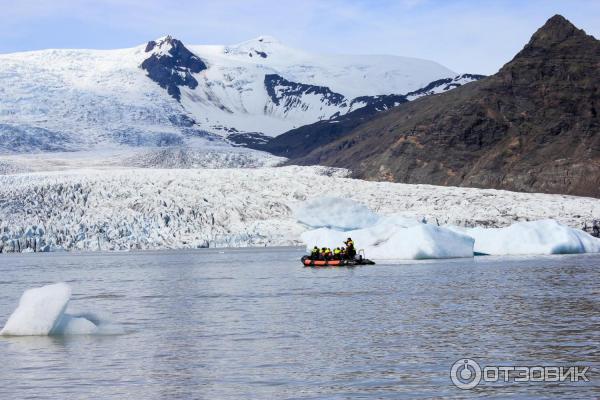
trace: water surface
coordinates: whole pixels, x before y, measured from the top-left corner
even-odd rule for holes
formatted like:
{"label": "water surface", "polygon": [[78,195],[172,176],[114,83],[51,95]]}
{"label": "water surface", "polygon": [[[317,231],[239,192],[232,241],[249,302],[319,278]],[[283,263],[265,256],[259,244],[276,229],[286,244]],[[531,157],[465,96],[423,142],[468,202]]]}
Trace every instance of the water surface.
{"label": "water surface", "polygon": [[[478,397],[517,398],[594,398],[600,396],[600,299],[600,257],[595,255],[518,258],[479,258],[330,269],[302,268],[298,260],[302,251],[292,248],[126,253],[1,255],[0,260],[0,326],[5,322],[25,289],[60,281],[69,282],[74,293],[68,312],[93,312],[99,318],[121,326],[123,335],[99,336],[0,338],[0,399],[36,398],[169,399],[294,399],[467,398]],[[462,357],[472,357],[485,364],[558,365],[577,364],[594,366],[591,382],[583,384],[520,384],[484,385],[467,392],[453,386],[448,375],[452,364]]]}

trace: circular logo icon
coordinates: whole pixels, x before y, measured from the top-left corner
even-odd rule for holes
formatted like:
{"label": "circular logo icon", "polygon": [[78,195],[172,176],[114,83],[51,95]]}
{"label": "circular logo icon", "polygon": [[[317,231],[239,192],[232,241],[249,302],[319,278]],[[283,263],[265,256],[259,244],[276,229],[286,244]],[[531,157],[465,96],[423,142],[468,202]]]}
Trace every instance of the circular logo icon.
{"label": "circular logo icon", "polygon": [[466,390],[472,389],[478,385],[482,377],[482,372],[481,368],[477,362],[471,359],[460,359],[454,363],[451,369],[450,376],[453,383],[458,388]]}

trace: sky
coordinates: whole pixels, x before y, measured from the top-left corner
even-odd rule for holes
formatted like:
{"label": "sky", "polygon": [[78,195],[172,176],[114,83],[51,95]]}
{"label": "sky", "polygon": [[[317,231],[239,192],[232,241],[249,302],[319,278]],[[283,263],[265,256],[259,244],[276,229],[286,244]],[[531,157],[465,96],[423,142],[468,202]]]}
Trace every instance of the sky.
{"label": "sky", "polygon": [[388,54],[422,58],[436,61],[457,72],[492,74],[513,57],[527,42],[532,34],[553,14],[561,14],[591,35],[600,38],[600,0],[341,0],[95,0],[0,0],[0,53],[53,48],[85,48],[106,49],[132,47],[169,34],[189,44],[234,44],[263,35],[271,35],[288,46],[318,53],[370,54]]}

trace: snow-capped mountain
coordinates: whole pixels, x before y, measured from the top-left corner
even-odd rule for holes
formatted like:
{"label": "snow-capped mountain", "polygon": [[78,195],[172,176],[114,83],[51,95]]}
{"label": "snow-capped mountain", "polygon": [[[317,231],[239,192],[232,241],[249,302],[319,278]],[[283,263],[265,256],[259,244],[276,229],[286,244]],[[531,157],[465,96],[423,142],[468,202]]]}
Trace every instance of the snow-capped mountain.
{"label": "snow-capped mountain", "polygon": [[[0,55],[0,152],[19,152],[75,150],[100,147],[185,145],[202,146],[208,141],[226,144],[223,138],[231,133],[259,133],[272,137],[297,127],[338,116],[369,105],[384,109],[403,102],[405,94],[423,90],[433,81],[454,79],[455,73],[432,61],[393,56],[354,56],[320,55],[289,48],[272,38],[265,36],[233,46],[186,46],[179,40],[167,36],[133,48],[116,50],[48,50]],[[459,84],[475,79],[461,77]]]}

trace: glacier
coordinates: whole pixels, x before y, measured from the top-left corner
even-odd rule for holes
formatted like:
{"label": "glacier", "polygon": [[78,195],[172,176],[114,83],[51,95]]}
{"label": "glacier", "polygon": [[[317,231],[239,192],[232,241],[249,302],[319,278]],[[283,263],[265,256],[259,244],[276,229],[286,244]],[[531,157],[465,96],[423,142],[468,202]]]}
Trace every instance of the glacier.
{"label": "glacier", "polygon": [[[294,211],[302,208],[306,201],[319,201],[322,195],[320,188],[327,188],[327,194],[361,203],[380,216],[382,222],[405,226],[425,222],[437,226],[502,228],[521,221],[552,219],[570,228],[579,228],[600,214],[600,199],[559,195],[521,193],[497,190],[363,181],[348,178],[347,170],[313,166],[202,169],[109,167],[84,168],[85,160],[60,159],[54,166],[44,161],[40,165],[28,164],[35,172],[0,175],[0,252],[45,251],[67,250],[72,251],[127,250],[296,245],[302,245],[300,237],[309,228],[298,221]],[[62,170],[72,162],[80,168]],[[327,219],[323,226],[336,225]],[[315,227],[322,222],[308,221]],[[354,227],[344,224],[345,229]]]}
{"label": "glacier", "polygon": [[264,152],[241,147],[233,147],[216,143],[180,146],[128,148],[66,152],[50,152],[27,154],[18,154],[0,155],[0,175],[45,171],[87,169],[142,168],[161,168],[165,169],[190,168],[248,168],[273,167],[281,164],[287,159]]}
{"label": "glacier", "polygon": [[0,330],[0,336],[35,336],[58,335],[93,334],[98,333],[98,326],[93,322],[82,316],[72,315],[65,313],[72,293],[71,287],[65,283],[58,283],[36,288],[28,289],[23,294],[15,311],[11,314],[2,330]]}

